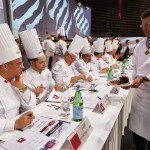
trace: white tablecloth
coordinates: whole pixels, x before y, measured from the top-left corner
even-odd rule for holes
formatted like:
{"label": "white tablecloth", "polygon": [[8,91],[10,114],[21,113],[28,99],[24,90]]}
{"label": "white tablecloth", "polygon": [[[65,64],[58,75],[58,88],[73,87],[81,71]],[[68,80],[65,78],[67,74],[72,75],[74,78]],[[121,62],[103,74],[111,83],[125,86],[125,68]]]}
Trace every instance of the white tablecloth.
{"label": "white tablecloth", "polygon": [[[93,109],[97,102],[99,101],[97,97],[98,96],[102,98],[107,92],[107,94],[111,92],[112,87],[110,86],[104,85],[99,82],[100,83],[97,87],[98,92],[82,91],[82,96],[84,100],[84,117],[87,116],[93,128],[93,131],[85,142],[85,143],[81,144],[80,149],[85,150],[101,150],[99,149],[108,150],[120,150],[121,138],[124,133],[124,128],[127,124],[127,120],[130,112],[131,106],[131,101],[133,93],[133,90],[126,90],[120,89],[119,94],[117,95],[109,94],[110,99],[111,100],[111,104],[106,110],[103,114],[92,112],[92,109],[86,108],[90,105]],[[51,104],[49,102],[44,102],[38,105],[37,105],[35,109],[33,109],[34,115],[41,116],[58,119],[63,119],[59,116],[62,110],[55,110],[54,108],[47,106]],[[71,125],[70,126],[65,132],[59,139],[59,143],[53,148],[57,150],[60,149],[67,138],[72,132],[79,124],[78,122],[73,122],[72,119],[72,107],[71,105],[70,115],[67,121],[71,121]],[[75,95],[75,91],[72,87],[69,91],[71,95]],[[4,135],[0,136],[0,140],[4,140],[3,136],[7,142],[7,139],[4,134]],[[59,106],[60,106],[60,103],[54,103]],[[10,135],[14,135],[11,132]]]}

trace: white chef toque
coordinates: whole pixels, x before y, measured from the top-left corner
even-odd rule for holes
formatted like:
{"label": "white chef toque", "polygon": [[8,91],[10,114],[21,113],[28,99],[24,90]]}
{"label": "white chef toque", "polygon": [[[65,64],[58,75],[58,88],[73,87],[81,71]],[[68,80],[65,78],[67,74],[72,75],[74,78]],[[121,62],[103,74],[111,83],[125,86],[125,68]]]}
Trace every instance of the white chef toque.
{"label": "white chef toque", "polygon": [[111,43],[113,42],[109,40],[105,42],[106,52],[110,52],[113,51],[113,48]]}
{"label": "white chef toque", "polygon": [[104,51],[104,43],[105,39],[101,38],[99,38],[95,41],[94,42],[94,52],[101,53],[105,52]]}
{"label": "white chef toque", "polygon": [[26,54],[28,59],[32,59],[37,58],[44,55],[39,39],[36,29],[29,29],[31,30],[27,30],[19,33],[20,35],[20,37],[22,41]]}
{"label": "white chef toque", "polygon": [[65,32],[64,27],[60,27],[60,36],[65,36]]}
{"label": "white chef toque", "polygon": [[114,39],[112,43],[112,45],[113,49],[117,50],[118,46],[118,40]]}
{"label": "white chef toque", "polygon": [[7,63],[11,61],[22,57],[21,53],[17,44],[15,41],[14,37],[13,36],[12,32],[11,32],[9,27],[8,24],[4,23],[5,24],[0,24],[0,65]]}
{"label": "white chef toque", "polygon": [[84,42],[84,47],[83,47],[81,52],[82,54],[86,54],[91,53],[91,49],[88,42],[87,38],[83,38]]}
{"label": "white chef toque", "polygon": [[73,40],[70,45],[67,51],[71,54],[73,54],[77,56],[78,56],[84,45],[84,39],[78,35],[75,35],[74,39],[73,37]]}

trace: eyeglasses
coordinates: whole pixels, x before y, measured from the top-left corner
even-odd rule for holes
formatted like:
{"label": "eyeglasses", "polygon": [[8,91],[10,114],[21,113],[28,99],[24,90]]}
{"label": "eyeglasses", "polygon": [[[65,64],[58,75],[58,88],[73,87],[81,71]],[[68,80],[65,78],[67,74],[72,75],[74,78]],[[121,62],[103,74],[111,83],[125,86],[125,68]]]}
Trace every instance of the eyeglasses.
{"label": "eyeglasses", "polygon": [[143,24],[139,26],[141,29],[146,28],[150,26],[150,23],[146,23],[144,24]]}
{"label": "eyeglasses", "polygon": [[7,64],[16,65],[18,67],[23,66],[23,63],[25,62],[20,62],[16,63],[5,63]]}

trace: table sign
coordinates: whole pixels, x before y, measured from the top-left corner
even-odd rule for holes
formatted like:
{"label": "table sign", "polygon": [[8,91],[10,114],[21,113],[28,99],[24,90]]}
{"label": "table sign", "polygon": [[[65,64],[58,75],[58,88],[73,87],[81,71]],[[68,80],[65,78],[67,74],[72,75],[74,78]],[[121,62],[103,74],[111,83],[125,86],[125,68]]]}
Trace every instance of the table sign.
{"label": "table sign", "polygon": [[81,121],[77,128],[73,131],[73,132],[67,139],[67,140],[64,144],[62,148],[63,149],[69,149],[76,150],[80,149],[87,139],[91,133],[93,129],[90,122],[89,121],[87,117],[85,117],[83,121]]}
{"label": "table sign", "polygon": [[107,108],[111,103],[109,98],[107,94],[97,103],[97,104],[93,110],[93,112],[100,113],[102,113],[103,114]]}
{"label": "table sign", "polygon": [[110,94],[114,94],[118,95],[119,92],[121,88],[119,87],[113,87],[111,91],[110,90]]}

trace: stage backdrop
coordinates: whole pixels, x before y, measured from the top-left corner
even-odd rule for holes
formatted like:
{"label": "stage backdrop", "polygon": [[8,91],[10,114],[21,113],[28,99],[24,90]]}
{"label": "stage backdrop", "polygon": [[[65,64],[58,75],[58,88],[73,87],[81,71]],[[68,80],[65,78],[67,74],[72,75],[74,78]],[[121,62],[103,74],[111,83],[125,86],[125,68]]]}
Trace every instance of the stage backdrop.
{"label": "stage backdrop", "polygon": [[22,31],[28,29],[36,28],[38,32],[39,36],[45,36],[45,33],[48,32],[53,35],[58,35],[59,31],[59,27],[63,26],[65,28],[66,34],[68,38],[69,39],[73,38],[75,34],[81,35],[82,36],[91,34],[91,10],[90,8],[86,9],[83,5],[79,6],[75,0],[12,0],[13,21],[13,28],[18,31]]}
{"label": "stage backdrop", "polygon": [[4,23],[5,22],[4,15],[3,2],[4,1],[0,0],[0,23]]}

